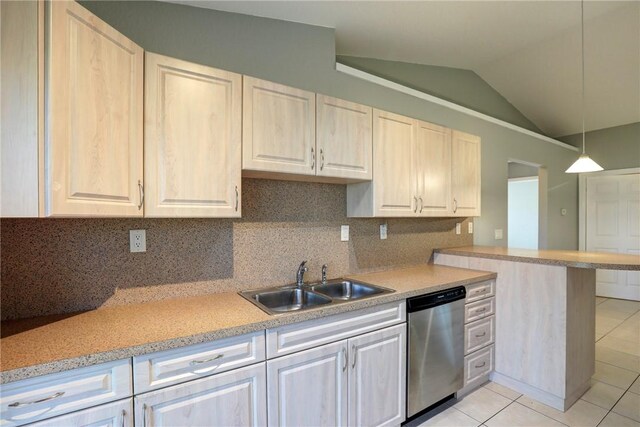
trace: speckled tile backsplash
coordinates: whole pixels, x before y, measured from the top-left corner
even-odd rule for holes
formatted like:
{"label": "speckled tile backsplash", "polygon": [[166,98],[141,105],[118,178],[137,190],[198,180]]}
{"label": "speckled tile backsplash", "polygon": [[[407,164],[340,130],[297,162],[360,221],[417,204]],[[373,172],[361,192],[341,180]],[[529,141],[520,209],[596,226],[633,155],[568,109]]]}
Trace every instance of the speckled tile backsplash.
{"label": "speckled tile backsplash", "polygon": [[[2,219],[0,224],[1,300],[2,320],[85,310],[103,306],[127,304],[168,298],[239,290],[291,283],[300,260],[309,260],[308,279],[319,279],[321,264],[329,264],[329,277],[413,264],[428,261],[434,248],[473,244],[463,225],[463,235],[455,235],[455,223],[460,219],[388,219],[388,240],[379,240],[379,219],[346,219],[346,186],[339,185],[244,179],[242,193],[243,218],[238,220],[222,219]],[[146,229],[147,253],[129,253],[129,229]],[[350,226],[350,242],[340,242],[340,227],[343,223]]]}

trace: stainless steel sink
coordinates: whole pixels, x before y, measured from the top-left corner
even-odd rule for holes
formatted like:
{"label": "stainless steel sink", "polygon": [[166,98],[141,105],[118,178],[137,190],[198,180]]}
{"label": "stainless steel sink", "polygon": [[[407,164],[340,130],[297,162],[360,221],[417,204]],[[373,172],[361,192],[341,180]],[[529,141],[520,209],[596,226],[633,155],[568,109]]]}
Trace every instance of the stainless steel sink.
{"label": "stainless steel sink", "polygon": [[309,309],[316,307],[342,303],[360,299],[395,292],[394,290],[346,279],[334,279],[324,283],[315,283],[304,285],[301,289],[294,285],[245,291],[239,292],[239,294],[269,314],[274,315],[290,312]]}
{"label": "stainless steel sink", "polygon": [[369,284],[342,279],[336,279],[323,284],[314,284],[310,285],[310,289],[317,292],[328,296],[333,299],[346,300],[355,300],[371,296],[393,292],[392,290]]}
{"label": "stainless steel sink", "polygon": [[287,287],[289,288],[271,288],[263,290],[240,292],[241,295],[265,311],[270,314],[277,314],[301,310],[332,303],[331,298],[309,290]]}

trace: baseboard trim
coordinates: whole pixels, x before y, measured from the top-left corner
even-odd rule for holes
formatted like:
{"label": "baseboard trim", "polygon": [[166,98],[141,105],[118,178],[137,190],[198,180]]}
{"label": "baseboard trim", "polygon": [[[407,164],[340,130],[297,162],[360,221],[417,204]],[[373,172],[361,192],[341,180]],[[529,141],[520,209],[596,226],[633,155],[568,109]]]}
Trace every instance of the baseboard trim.
{"label": "baseboard trim", "polygon": [[[561,411],[565,411],[566,409],[565,405],[566,399],[563,398],[536,388],[517,380],[494,371],[490,375],[491,381],[495,382],[519,392],[529,397],[538,401]],[[576,401],[570,403],[572,404]]]}

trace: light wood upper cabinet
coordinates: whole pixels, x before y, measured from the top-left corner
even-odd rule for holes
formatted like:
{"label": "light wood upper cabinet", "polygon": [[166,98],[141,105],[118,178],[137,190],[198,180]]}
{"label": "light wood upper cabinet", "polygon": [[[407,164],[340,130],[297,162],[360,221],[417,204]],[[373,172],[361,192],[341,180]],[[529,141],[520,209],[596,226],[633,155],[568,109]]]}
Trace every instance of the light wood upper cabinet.
{"label": "light wood upper cabinet", "polygon": [[323,95],[317,94],[317,132],[316,145],[318,158],[316,172],[318,176],[323,176],[365,180],[370,180],[372,176],[372,108],[351,102]]}
{"label": "light wood upper cabinet", "polygon": [[45,158],[45,215],[50,216],[142,216],[141,189],[143,175],[143,49],[75,2],[56,1],[47,3],[49,8],[48,59]]}
{"label": "light wood upper cabinet", "polygon": [[240,217],[241,156],[242,82],[241,75],[152,53],[146,53],[145,74],[145,132],[144,155],[145,177],[145,217]]}
{"label": "light wood upper cabinet", "polygon": [[481,139],[477,136],[457,131],[452,131],[452,189],[453,211],[453,216],[480,216],[481,210]]}
{"label": "light wood upper cabinet", "polygon": [[419,203],[418,214],[425,216],[446,216],[452,213],[451,184],[451,129],[425,122],[417,121],[417,127],[416,148],[415,153],[417,188],[417,195]]}
{"label": "light wood upper cabinet", "polygon": [[245,76],[243,88],[243,169],[255,171],[288,173],[292,174],[315,175],[316,154],[315,149],[315,93]]}

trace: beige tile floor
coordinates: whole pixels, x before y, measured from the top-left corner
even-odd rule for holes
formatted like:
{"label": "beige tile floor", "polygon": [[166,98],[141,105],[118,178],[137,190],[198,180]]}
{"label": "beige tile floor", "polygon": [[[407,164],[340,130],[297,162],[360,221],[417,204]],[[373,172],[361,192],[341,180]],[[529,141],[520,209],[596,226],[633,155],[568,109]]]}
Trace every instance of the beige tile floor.
{"label": "beige tile floor", "polygon": [[636,302],[596,297],[596,371],[592,379],[592,387],[567,412],[561,412],[496,383],[490,382],[456,402],[451,402],[409,423],[407,427],[439,426],[444,427],[555,426],[588,427],[640,427],[640,302]]}

